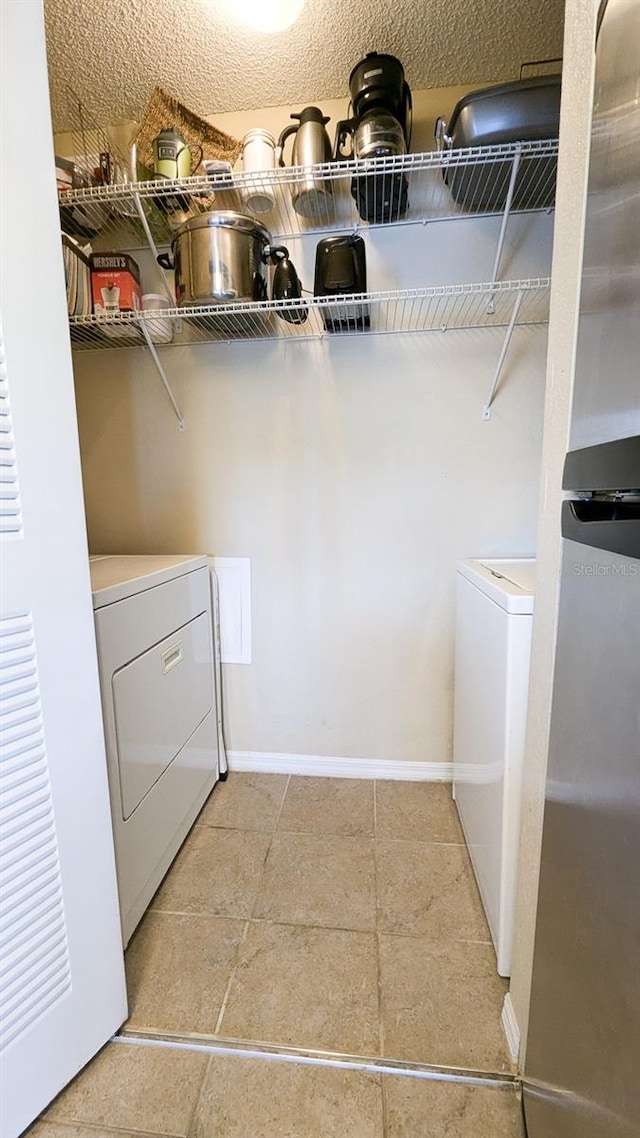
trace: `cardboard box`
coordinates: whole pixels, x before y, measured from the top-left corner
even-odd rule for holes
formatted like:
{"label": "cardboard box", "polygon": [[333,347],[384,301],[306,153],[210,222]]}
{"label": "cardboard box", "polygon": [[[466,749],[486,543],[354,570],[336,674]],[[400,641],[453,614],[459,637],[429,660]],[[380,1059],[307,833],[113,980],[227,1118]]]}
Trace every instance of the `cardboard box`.
{"label": "cardboard box", "polygon": [[121,253],[97,253],[90,256],[92,297],[94,312],[98,314],[136,311],[142,307],[140,272],[138,265],[131,256]]}

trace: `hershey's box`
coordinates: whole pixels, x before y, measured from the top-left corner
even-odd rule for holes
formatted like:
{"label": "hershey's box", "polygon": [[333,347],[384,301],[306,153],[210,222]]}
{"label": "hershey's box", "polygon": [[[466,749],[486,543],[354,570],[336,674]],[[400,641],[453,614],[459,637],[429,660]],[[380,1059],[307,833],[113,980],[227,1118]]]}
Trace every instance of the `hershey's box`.
{"label": "hershey's box", "polygon": [[140,270],[133,258],[127,254],[114,252],[91,254],[90,259],[93,308],[96,314],[113,313],[138,310],[142,307]]}

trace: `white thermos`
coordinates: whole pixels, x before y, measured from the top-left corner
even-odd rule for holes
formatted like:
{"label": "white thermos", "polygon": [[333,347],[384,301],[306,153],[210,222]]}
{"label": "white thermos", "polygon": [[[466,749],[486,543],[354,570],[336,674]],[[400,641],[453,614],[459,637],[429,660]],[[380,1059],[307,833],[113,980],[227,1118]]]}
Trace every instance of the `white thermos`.
{"label": "white thermos", "polygon": [[268,179],[258,175],[274,170],[276,165],[275,140],[270,132],[262,128],[254,128],[245,134],[242,144],[242,157],[243,173],[251,177],[244,179],[243,198],[247,209],[253,214],[269,213],[274,207],[275,202],[273,188]]}

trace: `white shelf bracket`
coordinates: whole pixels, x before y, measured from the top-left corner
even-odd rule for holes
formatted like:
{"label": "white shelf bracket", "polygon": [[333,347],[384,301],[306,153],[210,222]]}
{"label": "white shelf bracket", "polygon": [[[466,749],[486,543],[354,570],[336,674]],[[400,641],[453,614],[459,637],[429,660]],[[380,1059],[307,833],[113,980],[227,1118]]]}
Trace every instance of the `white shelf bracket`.
{"label": "white shelf bracket", "polygon": [[[140,326],[148,348],[168,397],[177,420],[179,431],[185,431],[186,425],[184,417],[174,396],[159,355],[144,320],[140,320]],[[175,299],[167,279],[166,273],[158,263],[158,251],[139,194],[134,192],[133,200],[149,246],[161,276],[163,288],[170,307],[174,307]],[[137,149],[134,142],[130,150],[131,176],[135,183],[137,177]]]}
{"label": "white shelf bracket", "polygon": [[[493,284],[498,281],[507,228],[513,201],[517,176],[521,159],[521,144],[518,144],[516,152],[513,157],[511,173],[502,218],[491,279]],[[495,309],[494,302],[494,295],[490,294],[487,300],[486,313],[493,313]]]}
{"label": "white shelf bracket", "polygon": [[494,401],[512,336],[524,295],[524,291],[520,290],[517,294],[511,316],[505,335],[500,355],[497,364],[491,389],[486,403],[483,409],[483,420],[488,421],[491,417],[491,408]]}
{"label": "white shelf bracket", "polygon": [[174,396],[155,345],[153,342],[149,331],[144,320],[140,320],[139,324],[151,355],[170,402],[177,419],[179,431],[185,431],[186,427],[186,423],[179,406]]}
{"label": "white shelf bracket", "polygon": [[162,287],[171,308],[175,303],[175,297],[167,279],[166,270],[162,269],[158,262],[158,250],[149,226],[148,222],[139,194],[133,194],[135,206],[144,230],[147,241],[154,258],[155,264],[162,282]]}

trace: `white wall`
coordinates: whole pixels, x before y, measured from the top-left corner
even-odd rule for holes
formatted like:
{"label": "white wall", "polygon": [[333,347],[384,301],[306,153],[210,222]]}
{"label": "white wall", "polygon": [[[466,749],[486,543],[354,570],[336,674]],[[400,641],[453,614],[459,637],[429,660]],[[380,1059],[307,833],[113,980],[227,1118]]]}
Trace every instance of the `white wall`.
{"label": "white wall", "polygon": [[[248,556],[252,560],[254,664],[225,667],[227,742],[232,750],[439,762],[451,760],[453,592],[456,559],[467,556],[528,555],[534,551],[540,459],[546,329],[518,329],[491,422],[481,418],[504,333],[495,330],[327,339],[311,344],[269,342],[168,349],[164,357],[189,426],[179,434],[146,352],[120,350],[76,355],[77,395],[91,548],[97,552],[203,551],[222,556]],[[474,219],[382,231],[367,237],[371,286],[489,279],[499,221]],[[514,220],[504,274],[542,275],[549,269],[552,217],[537,215]],[[289,112],[280,110],[217,120],[239,134],[256,122],[281,129]],[[291,244],[308,285],[314,250]],[[429,93],[430,106],[446,113],[459,92]],[[420,119],[425,146],[432,132],[433,109]]]}
{"label": "white wall", "polygon": [[588,167],[590,121],[593,88],[595,24],[598,0],[570,0],[566,9],[558,194],[554,246],[541,493],[541,509],[537,540],[538,576],[532,655],[527,744],[523,784],[523,807],[511,999],[521,1035],[521,1067],[525,1060],[541,848],[543,814],[554,664],[561,549],[560,508],[562,497],[562,471],[569,438],[569,423],[574,371]]}

